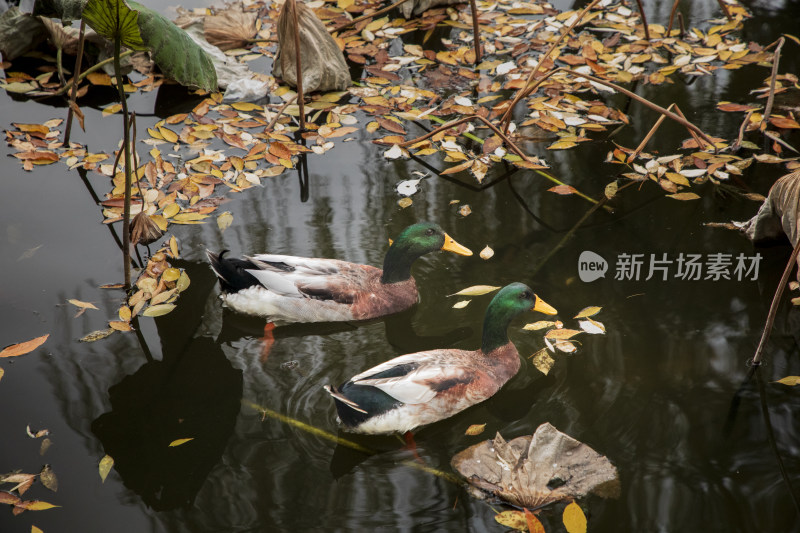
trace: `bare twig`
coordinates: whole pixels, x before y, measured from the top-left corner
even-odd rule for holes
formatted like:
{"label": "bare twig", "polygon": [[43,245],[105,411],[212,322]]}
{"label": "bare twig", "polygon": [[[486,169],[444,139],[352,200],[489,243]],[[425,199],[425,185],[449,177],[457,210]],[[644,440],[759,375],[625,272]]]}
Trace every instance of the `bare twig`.
{"label": "bare twig", "polygon": [[[77,90],[80,71],[82,63],[85,29],[85,22],[82,18],[80,28],[78,49],[75,66],[75,70],[73,74],[69,104],[69,109],[65,128],[64,145],[68,147],[70,138],[73,115],[73,106],[76,101]],[[65,90],[69,86],[65,84],[62,88]]]}
{"label": "bare twig", "polygon": [[582,77],[603,85],[610,87],[654,110],[677,122],[687,128],[695,132],[705,141],[710,145],[714,146],[713,141],[698,127],[692,123],[676,114],[620,86],[613,83],[587,74],[583,74],[566,68],[561,68],[566,72],[570,73],[576,76]]}
{"label": "bare twig", "polygon": [[[666,115],[661,115],[634,151],[634,152],[627,157],[627,161],[633,161],[641,152],[666,118]],[[675,105],[673,102],[666,110],[671,110]]]}
{"label": "bare twig", "polygon": [[328,30],[331,33],[338,32],[364,21],[381,15],[410,0],[399,0],[386,7],[371,13],[360,16],[347,22]]}
{"label": "bare twig", "polygon": [[751,108],[747,113],[741,125],[740,126],[737,139],[731,147],[732,152],[737,152],[743,140],[744,133],[747,126],[754,111]]}
{"label": "bare twig", "polygon": [[765,110],[759,127],[763,132],[766,127],[766,121],[768,121],[771,114],[774,101],[775,88],[780,58],[781,49],[786,39],[782,36],[778,39],[776,48],[773,57],[772,68],[770,80],[770,88],[769,95]]}
{"label": "bare twig", "polygon": [[636,1],[642,21],[644,29],[645,40],[650,41],[649,27],[647,21],[645,12],[642,5],[641,0],[636,0]]}
{"label": "bare twig", "polygon": [[474,64],[477,65],[481,62],[481,55],[480,32],[478,17],[477,5],[476,0],[470,0],[473,29],[475,60]]}
{"label": "bare twig", "polygon": [[[533,160],[518,147],[498,128],[487,119],[479,115],[469,115],[446,123],[440,126],[418,138],[398,144],[401,147],[407,147],[425,140],[438,133],[475,119],[480,120],[502,139],[509,149],[525,161],[533,164],[537,163]],[[558,185],[567,185],[548,173],[539,172],[544,177]],[[575,189],[575,194],[591,202],[597,204],[596,200]]]}
{"label": "bare twig", "polygon": [[726,5],[725,4],[724,0],[717,0],[720,7],[722,11],[726,17],[729,22],[733,20],[733,19]]}
{"label": "bare twig", "polygon": [[[688,131],[699,147],[703,147],[704,140],[700,139],[696,133],[690,129]],[[685,116],[676,104],[675,107],[675,113],[682,118],[685,119],[687,118]],[[714,148],[713,143],[707,143],[710,147]]]}
{"label": "bare twig", "polygon": [[784,270],[783,274],[777,287],[769,310],[765,326],[760,340],[754,356],[751,362],[752,366],[756,367],[760,365],[764,350],[769,339],[782,295],[788,282],[788,279],[794,268],[800,249],[800,238],[797,242]]}
{"label": "bare twig", "polygon": [[666,31],[665,36],[669,38],[672,27],[674,19],[680,0],[675,0],[671,9],[669,21]]}
{"label": "bare twig", "polygon": [[269,124],[265,127],[264,132],[270,131],[275,125],[282,114],[291,103],[294,102],[298,95],[296,94],[284,103],[272,119]]}
{"label": "bare twig", "polygon": [[576,26],[582,22],[583,18],[589,10],[597,4],[600,0],[594,0],[588,5],[578,14],[573,22],[548,49],[545,54],[541,57],[529,76],[524,86],[518,90],[511,103],[500,120],[503,131],[507,133],[513,112],[514,108],[519,101],[532,92],[529,88],[542,66],[550,56],[555,49],[572,31]]}

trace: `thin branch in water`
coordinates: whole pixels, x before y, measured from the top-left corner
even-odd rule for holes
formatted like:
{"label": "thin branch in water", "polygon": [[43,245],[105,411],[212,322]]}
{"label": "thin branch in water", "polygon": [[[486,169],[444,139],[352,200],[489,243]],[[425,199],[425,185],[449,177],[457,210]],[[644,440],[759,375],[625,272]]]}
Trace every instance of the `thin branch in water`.
{"label": "thin branch in water", "polygon": [[575,76],[582,77],[603,85],[610,87],[636,100],[646,106],[664,115],[696,133],[711,146],[715,146],[712,140],[698,127],[684,118],[620,86],[613,83],[587,74],[583,74],[563,67],[563,71],[573,74]]}
{"label": "thin branch in water", "polygon": [[296,94],[285,102],[277,112],[268,125],[263,130],[265,133],[271,131],[284,111],[288,108],[289,105],[294,102],[297,98],[297,94]]}
{"label": "thin branch in water", "polygon": [[751,362],[753,367],[759,366],[763,357],[763,353],[771,333],[781,299],[789,278],[794,268],[800,249],[800,238],[797,242],[784,270],[783,274],[777,287],[770,307],[763,332],[754,356]]}
{"label": "thin branch in water", "polygon": [[751,108],[747,113],[742,123],[739,128],[738,136],[736,141],[731,147],[732,152],[736,152],[738,151],[743,140],[743,137],[747,126],[754,111]]}
{"label": "thin branch in water", "polygon": [[[634,151],[633,153],[628,156],[627,160],[631,161],[635,160],[644,148],[660,126],[666,118],[666,115],[661,115]],[[675,105],[673,102],[666,110],[671,110]]]}
{"label": "thin branch in water", "polygon": [[[405,148],[425,140],[438,133],[475,119],[480,120],[502,139],[509,149],[528,163],[537,164],[527,155],[498,128],[487,119],[479,115],[469,115],[446,123],[438,127],[415,139],[398,144],[398,146]],[[558,185],[567,185],[562,182],[553,176],[544,172],[534,169],[541,175]],[[596,204],[598,201],[575,189],[575,194],[582,198]]]}
{"label": "thin branch in water", "polygon": [[798,150],[797,150],[785,141],[783,140],[775,134],[767,130],[761,132],[767,137],[777,143],[798,154]]}
{"label": "thin branch in water", "polygon": [[347,22],[328,30],[331,33],[338,32],[357,24],[365,20],[368,20],[388,12],[409,0],[399,0],[386,7],[371,13],[360,16]]}
{"label": "thin branch in water", "polygon": [[776,48],[773,57],[772,68],[770,80],[770,90],[765,110],[759,128],[762,132],[766,129],[768,121],[772,111],[774,100],[776,81],[780,59],[780,53],[785,40],[786,39],[782,36],[778,39]]}
{"label": "thin branch in water", "polygon": [[[700,139],[696,133],[690,129],[688,131],[699,147],[703,147],[704,140]],[[676,104],[675,107],[675,113],[682,118],[685,119],[687,118],[685,116]],[[707,143],[711,148],[715,148],[713,143]]]}
{"label": "thin branch in water", "polygon": [[641,0],[636,0],[636,1],[642,21],[644,29],[644,34],[646,41],[650,41],[649,27],[646,16],[645,12],[642,5]]}
{"label": "thin branch in water", "polygon": [[526,96],[532,93],[528,86],[532,83],[541,67],[547,60],[555,49],[572,31],[576,26],[582,22],[583,18],[589,10],[597,4],[600,0],[593,0],[590,4],[585,7],[577,16],[573,22],[548,49],[544,55],[539,60],[529,76],[524,86],[518,90],[511,103],[501,118],[500,121],[503,131],[507,133],[513,112],[514,108],[519,101]]}
{"label": "thin branch in water", "polygon": [[669,38],[672,27],[675,16],[680,0],[675,0],[673,4],[670,12],[670,16],[665,35],[665,36]]}
{"label": "thin branch in water", "polygon": [[726,17],[729,22],[733,20],[733,18],[730,13],[726,5],[725,4],[724,0],[717,0],[718,4],[719,4],[720,8]]}

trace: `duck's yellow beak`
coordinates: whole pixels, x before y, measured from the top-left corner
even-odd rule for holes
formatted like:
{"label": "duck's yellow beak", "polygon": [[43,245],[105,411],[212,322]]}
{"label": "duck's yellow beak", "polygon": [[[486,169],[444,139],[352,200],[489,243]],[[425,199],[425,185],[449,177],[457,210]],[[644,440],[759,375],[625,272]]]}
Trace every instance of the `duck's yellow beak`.
{"label": "duck's yellow beak", "polygon": [[533,311],[537,311],[545,314],[552,315],[557,315],[557,310],[545,302],[536,295],[535,305],[529,310]]}
{"label": "duck's yellow beak", "polygon": [[466,256],[470,256],[474,253],[469,249],[455,241],[455,240],[446,233],[444,234],[445,240],[441,250],[449,251],[461,255]]}

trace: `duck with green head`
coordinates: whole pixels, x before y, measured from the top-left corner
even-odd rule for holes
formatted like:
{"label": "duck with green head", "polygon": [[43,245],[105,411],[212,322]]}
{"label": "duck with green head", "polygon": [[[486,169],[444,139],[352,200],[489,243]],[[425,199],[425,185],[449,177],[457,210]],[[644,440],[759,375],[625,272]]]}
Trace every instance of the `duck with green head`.
{"label": "duck with green head", "polygon": [[516,348],[507,336],[507,328],[515,317],[528,309],[554,315],[557,311],[542,300],[527,286],[521,283],[512,283],[500,290],[491,301],[485,313],[481,348],[477,350],[441,349],[402,355],[359,374],[337,388],[324,386],[334,399],[340,423],[346,431],[370,434],[405,433],[418,427],[447,418],[494,395],[520,369],[520,358]]}
{"label": "duck with green head", "polygon": [[271,254],[246,256],[242,259],[228,258],[222,253],[207,252],[212,268],[219,279],[225,304],[235,311],[267,318],[273,322],[318,322],[364,320],[399,312],[412,306],[418,299],[416,283],[411,274],[411,266],[415,260],[428,253],[438,250],[445,250],[466,256],[473,255],[470,250],[456,242],[435,223],[423,222],[407,227],[390,246],[385,256],[383,269],[334,259],[310,258]]}

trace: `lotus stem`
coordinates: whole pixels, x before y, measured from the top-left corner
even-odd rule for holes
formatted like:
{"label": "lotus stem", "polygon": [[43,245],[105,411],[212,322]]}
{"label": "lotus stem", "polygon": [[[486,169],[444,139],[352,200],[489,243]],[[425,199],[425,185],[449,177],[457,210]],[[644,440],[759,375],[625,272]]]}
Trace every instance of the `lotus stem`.
{"label": "lotus stem", "polygon": [[124,279],[124,286],[126,291],[129,291],[131,287],[130,256],[130,215],[131,193],[131,159],[129,137],[129,118],[126,98],[121,71],[120,56],[120,37],[116,36],[114,42],[114,57],[115,79],[119,95],[121,101],[123,121],[123,140],[125,181],[124,188],[123,225],[122,231],[123,247]]}
{"label": "lotus stem", "polygon": [[288,0],[287,8],[291,9],[295,30],[295,34],[294,39],[295,43],[296,77],[297,98],[299,109],[299,131],[303,132],[305,128],[304,98],[302,80],[301,50],[300,47],[300,29],[297,12],[296,4],[296,0]]}
{"label": "lotus stem", "polygon": [[770,87],[768,99],[764,113],[759,128],[763,131],[766,127],[766,121],[768,121],[771,114],[774,102],[775,89],[776,81],[780,59],[780,53],[785,40],[786,39],[782,36],[778,39],[776,48],[773,57],[772,67],[770,81]]}
{"label": "lotus stem", "polygon": [[[72,80],[68,114],[65,128],[64,145],[69,148],[69,143],[71,131],[71,127],[73,118],[73,106],[76,105],[77,91],[80,70],[82,65],[82,61],[85,33],[85,22],[82,18],[80,27],[79,38],[78,51]],[[64,84],[61,90],[66,91],[69,86]]]}
{"label": "lotus stem", "polygon": [[647,22],[646,15],[642,5],[641,0],[636,0],[636,1],[642,21],[643,22],[644,34],[646,40],[650,42],[649,26]]}
{"label": "lotus stem", "polygon": [[675,0],[673,4],[670,12],[670,16],[666,31],[665,36],[669,37],[671,31],[675,16],[680,0]]}
{"label": "lotus stem", "polygon": [[470,0],[473,29],[474,48],[475,58],[474,64],[477,66],[481,61],[482,53],[481,55],[480,32],[477,7],[477,4],[476,0]]}

